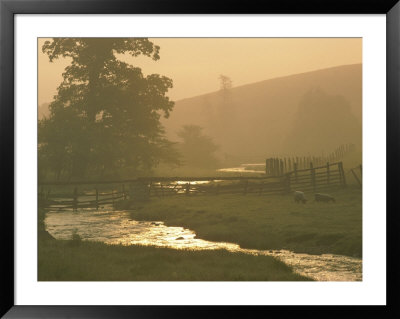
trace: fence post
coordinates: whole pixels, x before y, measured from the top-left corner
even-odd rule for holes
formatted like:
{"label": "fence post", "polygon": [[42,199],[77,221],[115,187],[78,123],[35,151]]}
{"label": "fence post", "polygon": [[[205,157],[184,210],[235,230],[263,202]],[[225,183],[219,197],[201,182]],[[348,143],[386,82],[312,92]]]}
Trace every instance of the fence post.
{"label": "fence post", "polygon": [[360,187],[362,187],[362,183],[361,182],[357,176],[353,169],[351,169],[351,171],[354,177],[358,183]]}
{"label": "fence post", "polygon": [[362,165],[361,163],[359,167],[360,169],[360,175],[362,179]]}
{"label": "fence post", "polygon": [[276,171],[275,176],[279,176],[280,174],[280,161],[277,157],[276,160]]}
{"label": "fence post", "polygon": [[74,188],[73,197],[73,210],[76,211],[77,211],[78,201],[78,191],[77,187]]}
{"label": "fence post", "polygon": [[126,194],[124,184],[122,184],[123,199],[124,200],[126,200]]}
{"label": "fence post", "polygon": [[271,175],[274,176],[275,174],[275,159],[273,158],[271,158]]}
{"label": "fence post", "polygon": [[272,175],[273,173],[273,161],[271,157],[269,160],[268,158],[268,175]]}
{"label": "fence post", "polygon": [[98,210],[99,206],[98,201],[98,191],[97,186],[95,190],[96,194],[96,203],[95,201],[96,206],[96,210]]}
{"label": "fence post", "polygon": [[346,183],[344,171],[343,166],[343,162],[339,162],[338,164],[341,177],[342,185],[344,187],[346,187]]}
{"label": "fence post", "polygon": [[247,195],[248,182],[247,178],[245,181],[244,179],[244,195]]}
{"label": "fence post", "polygon": [[190,183],[189,181],[186,185],[186,195],[189,195],[190,191]]}
{"label": "fence post", "polygon": [[272,175],[275,176],[276,174],[276,161],[274,157],[272,160]]}
{"label": "fence post", "polygon": [[152,182],[150,179],[148,190],[148,198],[152,197],[151,196]]}
{"label": "fence post", "polygon": [[329,186],[330,182],[330,165],[328,161],[326,165],[327,165],[327,183]]}
{"label": "fence post", "polygon": [[314,193],[316,190],[316,185],[315,172],[315,168],[314,170],[313,165],[314,164],[310,163],[311,177],[311,181]]}
{"label": "fence post", "polygon": [[159,188],[161,189],[161,181],[160,183],[160,187],[155,186],[154,188],[155,192],[155,194],[157,197],[161,197],[160,196],[161,191],[157,188]]}
{"label": "fence post", "polygon": [[298,163],[296,163],[298,162],[294,163],[294,168],[295,180],[296,184],[298,180],[298,176],[297,169]]}
{"label": "fence post", "polygon": [[272,160],[272,170],[273,174],[271,175],[275,176],[276,174],[276,160],[274,157]]}
{"label": "fence post", "polygon": [[272,158],[268,159],[268,175],[271,176],[272,174],[272,164],[271,159]]}
{"label": "fence post", "polygon": [[273,172],[272,171],[273,164],[272,162],[272,158],[268,159],[268,175],[269,175],[271,176]]}
{"label": "fence post", "polygon": [[284,190],[286,193],[290,193],[291,192],[290,177],[290,173],[286,173],[284,176]]}
{"label": "fence post", "polygon": [[286,158],[285,156],[285,163],[284,161],[285,165],[283,167],[283,171],[285,174],[288,170]]}
{"label": "fence post", "polygon": [[274,163],[273,158],[270,158],[269,161],[269,175],[272,176],[274,172],[273,170],[274,168]]}

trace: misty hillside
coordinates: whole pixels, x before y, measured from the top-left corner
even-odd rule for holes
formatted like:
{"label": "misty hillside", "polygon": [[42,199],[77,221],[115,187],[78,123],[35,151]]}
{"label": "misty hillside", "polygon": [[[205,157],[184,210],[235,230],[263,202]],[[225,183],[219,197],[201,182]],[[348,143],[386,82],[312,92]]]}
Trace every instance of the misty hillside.
{"label": "misty hillside", "polygon": [[295,154],[299,154],[306,153],[313,154],[315,150],[322,150],[326,152],[334,150],[340,143],[361,145],[361,123],[351,111],[349,102],[342,95],[329,95],[325,92],[319,89],[315,89],[307,92],[302,98],[297,109],[294,119],[292,127],[287,134],[282,146],[283,150],[289,150]]}
{"label": "misty hillside", "polygon": [[[319,154],[323,151],[332,151],[332,146],[336,147],[343,143],[361,143],[362,95],[362,64],[355,64],[320,70],[272,79],[177,101],[169,119],[163,120],[169,139],[179,141],[176,134],[183,125],[192,124],[204,127],[204,133],[212,137],[216,143],[220,145],[222,158],[226,160],[261,160],[270,155],[309,153]],[[310,100],[313,106],[307,107],[306,94],[317,89],[324,93],[317,98]],[[346,130],[342,130],[345,122]]]}

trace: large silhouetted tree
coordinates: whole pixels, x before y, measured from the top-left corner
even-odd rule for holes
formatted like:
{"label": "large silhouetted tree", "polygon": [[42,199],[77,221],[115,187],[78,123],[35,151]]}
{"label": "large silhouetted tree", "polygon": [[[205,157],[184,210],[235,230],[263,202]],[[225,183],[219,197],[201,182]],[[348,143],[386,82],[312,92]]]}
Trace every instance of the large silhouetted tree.
{"label": "large silhouetted tree", "polygon": [[63,81],[58,88],[58,92],[50,106],[50,116],[39,123],[39,160],[55,171],[58,177],[62,171],[74,178],[81,178],[86,175],[95,176],[106,174],[115,175],[122,170],[132,175],[149,170],[160,161],[174,161],[175,157],[171,149],[171,143],[164,138],[164,131],[159,120],[161,115],[168,116],[174,105],[165,94],[172,86],[172,80],[154,73],[145,77],[140,69],[117,59],[116,54],[129,54],[134,57],[141,55],[147,56],[155,60],[159,60],[159,48],[146,38],[55,38],[43,44],[42,51],[48,55],[50,61],[62,57],[71,59],[71,63],[63,74]]}

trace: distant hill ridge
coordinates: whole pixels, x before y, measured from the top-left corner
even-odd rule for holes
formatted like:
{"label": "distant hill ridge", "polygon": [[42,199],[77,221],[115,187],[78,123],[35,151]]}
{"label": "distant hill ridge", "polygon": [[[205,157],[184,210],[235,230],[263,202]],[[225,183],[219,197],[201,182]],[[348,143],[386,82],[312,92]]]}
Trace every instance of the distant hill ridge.
{"label": "distant hill ridge", "polygon": [[[242,156],[246,154],[254,157],[274,154],[291,153],[286,147],[291,144],[286,139],[296,133],[292,130],[301,99],[309,91],[318,89],[330,96],[340,95],[348,102],[350,114],[342,115],[347,118],[352,117],[361,124],[362,112],[362,63],[335,67],[280,77],[232,88],[228,95],[218,91],[177,101],[169,119],[163,120],[168,137],[173,140],[177,140],[176,133],[183,125],[194,124],[204,127],[204,133],[210,135],[221,147],[221,153],[227,156]],[[358,128],[352,131],[353,136],[339,137],[331,137],[329,142],[339,145],[345,143],[361,141],[361,125],[354,124]],[[336,123],[331,123],[331,126],[340,126],[341,116],[335,116]],[[322,151],[330,151],[330,149],[315,149],[316,154]],[[296,152],[302,151],[301,147],[297,147]],[[297,128],[300,123],[296,123]]]}

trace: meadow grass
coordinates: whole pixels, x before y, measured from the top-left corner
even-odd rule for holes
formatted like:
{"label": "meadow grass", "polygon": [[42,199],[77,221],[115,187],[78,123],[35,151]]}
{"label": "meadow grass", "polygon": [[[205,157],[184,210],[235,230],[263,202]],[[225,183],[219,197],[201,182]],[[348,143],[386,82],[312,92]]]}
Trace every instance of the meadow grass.
{"label": "meadow grass", "polygon": [[282,262],[270,256],[256,256],[240,253],[233,253],[223,250],[192,251],[142,246],[132,246],[110,245],[102,243],[77,240],[51,240],[47,238],[39,241],[38,254],[38,281],[45,281],[306,281],[310,279],[293,272],[291,268]]}
{"label": "meadow grass", "polygon": [[362,192],[356,185],[330,192],[336,199],[336,203],[314,202],[313,193],[305,193],[309,201],[305,204],[295,203],[292,195],[241,195],[201,195],[161,197],[153,199],[148,203],[137,205],[131,213],[131,217],[136,220],[164,221],[167,226],[181,226],[195,231],[198,238],[214,241],[233,242],[244,248],[267,249],[287,249],[296,252],[304,252],[313,254],[330,253],[358,257],[362,257]]}

